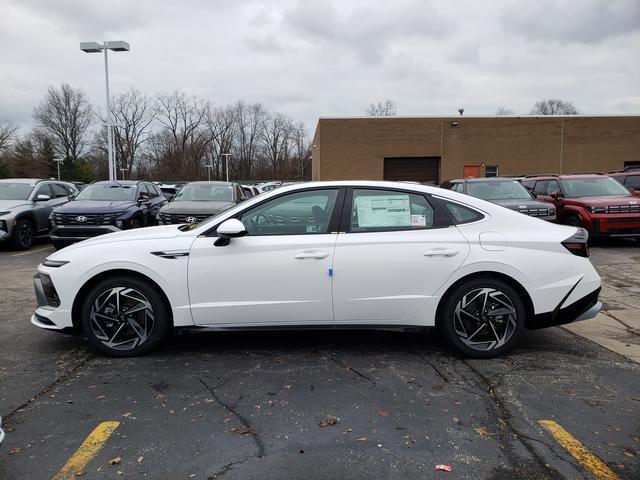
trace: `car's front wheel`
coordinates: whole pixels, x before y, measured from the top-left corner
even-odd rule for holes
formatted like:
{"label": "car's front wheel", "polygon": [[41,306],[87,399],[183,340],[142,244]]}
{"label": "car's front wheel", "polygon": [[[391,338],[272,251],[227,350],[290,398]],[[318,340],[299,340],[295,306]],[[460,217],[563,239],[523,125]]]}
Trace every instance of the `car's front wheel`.
{"label": "car's front wheel", "polygon": [[33,244],[35,233],[33,223],[27,219],[21,219],[16,222],[13,228],[11,243],[11,245],[14,249],[21,250],[28,250]]}
{"label": "car's front wheel", "polygon": [[437,321],[437,325],[448,344],[456,350],[467,356],[475,358],[490,358],[506,352],[516,344],[524,328],[526,310],[518,292],[506,283],[500,280],[489,278],[478,278],[460,285],[448,294]]}
{"label": "car's front wheel", "polygon": [[115,276],[100,282],[89,291],[83,304],[81,312],[82,329],[91,345],[104,354],[117,357],[125,357],[145,354],[158,346],[168,334],[171,326],[170,311],[166,301],[151,283],[142,279],[120,276]]}

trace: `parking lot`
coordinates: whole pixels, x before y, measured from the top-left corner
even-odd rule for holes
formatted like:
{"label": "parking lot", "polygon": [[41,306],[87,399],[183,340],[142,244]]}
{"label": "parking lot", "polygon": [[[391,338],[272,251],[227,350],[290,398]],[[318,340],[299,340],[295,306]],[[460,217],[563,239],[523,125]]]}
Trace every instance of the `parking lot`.
{"label": "parking lot", "polygon": [[[34,303],[31,278],[38,264],[54,249],[43,241],[27,252],[14,252],[0,245],[0,278],[2,305],[0,312],[0,412],[7,435],[0,449],[0,479],[71,478],[65,473],[82,464],[83,478],[261,478],[265,479],[308,478],[464,478],[511,479],[640,478],[640,327],[640,248],[632,241],[598,243],[592,249],[592,260],[602,276],[605,311],[594,320],[570,327],[529,332],[521,346],[502,358],[484,361],[463,359],[450,352],[434,332],[349,331],[189,334],[172,337],[165,347],[146,357],[115,360],[95,355],[80,338],[41,331],[28,323]],[[453,467],[451,473],[434,469],[441,464]]]}

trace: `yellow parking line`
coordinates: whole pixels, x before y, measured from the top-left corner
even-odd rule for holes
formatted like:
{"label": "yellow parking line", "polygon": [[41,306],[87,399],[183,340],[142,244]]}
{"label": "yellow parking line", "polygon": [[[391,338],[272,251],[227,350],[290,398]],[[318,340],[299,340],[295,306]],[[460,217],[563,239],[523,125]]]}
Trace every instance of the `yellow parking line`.
{"label": "yellow parking line", "polygon": [[57,474],[51,480],[63,480],[72,479],[83,473],[84,469],[91,459],[95,456],[118,426],[121,423],[117,421],[108,421],[98,425],[84,441],[81,445]]}
{"label": "yellow parking line", "polygon": [[562,447],[566,449],[580,464],[591,472],[597,480],[618,480],[618,476],[599,458],[588,450],[581,442],[574,437],[555,421],[549,420],[540,420],[537,422],[546,429]]}
{"label": "yellow parking line", "polygon": [[21,256],[33,253],[35,253],[50,249],[52,247],[43,247],[43,248],[32,250],[28,250],[28,251],[15,254],[12,256]]}

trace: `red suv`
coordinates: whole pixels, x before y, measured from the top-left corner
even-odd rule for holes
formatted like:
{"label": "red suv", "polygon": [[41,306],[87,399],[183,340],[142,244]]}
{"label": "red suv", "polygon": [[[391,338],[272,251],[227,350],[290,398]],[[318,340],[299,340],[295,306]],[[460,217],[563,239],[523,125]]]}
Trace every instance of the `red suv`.
{"label": "red suv", "polygon": [[558,223],[587,228],[591,236],[628,237],[634,237],[640,241],[640,198],[635,196],[626,188],[609,176],[604,174],[570,174],[566,175],[543,175],[526,177],[521,183],[535,194],[538,199],[550,202],[556,206],[557,218]]}
{"label": "red suv", "polygon": [[640,195],[640,166],[633,166],[624,168],[626,169],[609,172],[608,175],[613,178],[621,184],[632,191],[635,195]]}

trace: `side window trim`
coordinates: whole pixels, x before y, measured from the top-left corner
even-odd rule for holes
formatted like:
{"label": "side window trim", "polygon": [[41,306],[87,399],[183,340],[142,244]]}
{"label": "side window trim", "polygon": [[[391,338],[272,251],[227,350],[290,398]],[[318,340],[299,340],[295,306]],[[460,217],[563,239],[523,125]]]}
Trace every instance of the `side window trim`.
{"label": "side window trim", "polygon": [[[449,226],[464,225],[478,222],[482,221],[486,219],[487,215],[486,213],[476,208],[457,201],[452,200],[445,197],[435,197],[434,195],[433,199],[444,213],[450,222]],[[479,218],[474,219],[467,221],[459,221],[453,217],[444,204],[444,202],[448,202],[454,204],[459,205],[464,208],[471,210],[479,215]]]}

